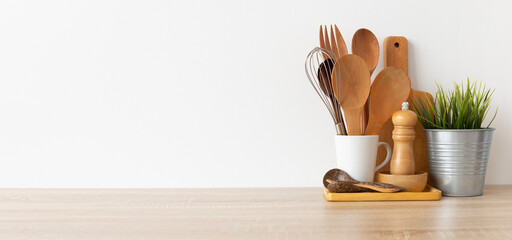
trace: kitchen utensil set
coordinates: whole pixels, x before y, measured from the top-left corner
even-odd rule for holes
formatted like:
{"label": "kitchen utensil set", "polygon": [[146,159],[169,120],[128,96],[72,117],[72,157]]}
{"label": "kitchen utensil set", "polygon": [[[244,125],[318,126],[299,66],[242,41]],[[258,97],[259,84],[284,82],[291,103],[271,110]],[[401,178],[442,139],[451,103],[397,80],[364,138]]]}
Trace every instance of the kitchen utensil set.
{"label": "kitchen utensil set", "polygon": [[[384,42],[384,67],[375,77],[372,84],[371,77],[378,65],[380,48],[377,38],[370,30],[363,28],[357,30],[353,35],[350,54],[341,33],[336,25],[320,26],[319,33],[320,46],[311,51],[306,60],[306,73],[311,83],[328,109],[335,123],[337,133],[335,137],[337,160],[339,169],[333,169],[327,172],[323,180],[325,198],[330,201],[416,200],[439,200],[441,195],[440,191],[427,185],[425,190],[428,166],[426,159],[425,137],[421,126],[412,120],[416,115],[403,106],[409,103],[432,101],[432,96],[427,93],[411,89],[411,84],[408,74],[407,40],[403,37],[387,37]],[[389,160],[383,161],[383,149],[376,151],[380,144],[387,146],[387,152],[391,149],[388,144],[393,144],[393,140],[398,140],[393,151],[394,164],[392,173],[378,172]],[[376,158],[378,167],[374,168],[375,163],[362,160]],[[373,138],[373,145],[360,139]],[[373,182],[375,171],[379,175],[378,182]],[[355,148],[368,150],[351,154]],[[367,156],[369,150],[373,150],[373,156]],[[407,193],[402,191],[412,191],[416,193]],[[389,153],[385,159],[391,159]],[[372,171],[366,171],[368,165]]]}
{"label": "kitchen utensil set", "polygon": [[410,90],[410,82],[407,76],[398,68],[386,68],[378,74],[373,84],[371,82],[371,75],[377,66],[379,58],[379,44],[377,39],[371,31],[363,28],[356,31],[352,39],[352,54],[348,54],[347,48],[341,33],[336,25],[330,25],[330,36],[327,26],[321,26],[319,31],[320,47],[312,50],[306,60],[306,72],[309,80],[327,107],[335,123],[338,135],[377,135],[380,129],[395,111],[399,109],[402,102],[407,100]]}

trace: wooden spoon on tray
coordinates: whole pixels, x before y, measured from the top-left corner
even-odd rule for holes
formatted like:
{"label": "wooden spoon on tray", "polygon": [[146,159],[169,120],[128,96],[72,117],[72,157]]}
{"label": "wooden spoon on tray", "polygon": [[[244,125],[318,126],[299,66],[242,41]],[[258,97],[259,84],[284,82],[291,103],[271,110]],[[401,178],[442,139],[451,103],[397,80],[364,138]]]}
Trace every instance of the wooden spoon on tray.
{"label": "wooden spoon on tray", "polygon": [[342,108],[345,115],[348,135],[362,135],[361,116],[362,112],[370,91],[371,80],[369,70],[364,60],[360,56],[350,54],[342,57],[336,62],[332,74],[332,84],[334,94],[339,103]]}
{"label": "wooden spoon on tray", "polygon": [[328,189],[329,192],[341,193],[344,192],[374,192],[372,191],[381,192],[385,192],[387,193],[404,191],[403,187],[400,187],[390,184],[374,182],[360,182],[352,178],[349,174],[344,171],[340,169],[330,169],[324,176],[323,181],[324,186]]}

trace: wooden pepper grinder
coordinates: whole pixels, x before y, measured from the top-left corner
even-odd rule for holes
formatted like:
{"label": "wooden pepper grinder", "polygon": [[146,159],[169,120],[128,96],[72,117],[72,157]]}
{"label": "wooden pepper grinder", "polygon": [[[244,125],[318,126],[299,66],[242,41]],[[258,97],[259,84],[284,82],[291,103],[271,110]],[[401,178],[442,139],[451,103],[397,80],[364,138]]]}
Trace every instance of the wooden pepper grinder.
{"label": "wooden pepper grinder", "polygon": [[390,165],[390,173],[393,175],[411,175],[415,174],[415,165],[413,149],[413,141],[415,138],[415,132],[414,128],[417,122],[417,115],[413,111],[409,110],[409,102],[403,102],[401,110],[394,113],[392,117],[392,121],[394,125],[393,136],[394,146],[393,153]]}

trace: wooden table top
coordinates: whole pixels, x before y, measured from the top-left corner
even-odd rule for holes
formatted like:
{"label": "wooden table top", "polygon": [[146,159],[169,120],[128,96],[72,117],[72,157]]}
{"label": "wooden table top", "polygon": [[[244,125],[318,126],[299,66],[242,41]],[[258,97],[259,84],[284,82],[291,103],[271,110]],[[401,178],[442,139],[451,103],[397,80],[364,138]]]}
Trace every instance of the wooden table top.
{"label": "wooden table top", "polygon": [[486,186],[483,196],[462,198],[444,197],[439,201],[383,202],[328,202],[324,200],[321,188],[228,189],[0,189],[0,239],[67,239],[110,239],[308,239],[512,239],[512,186]]}

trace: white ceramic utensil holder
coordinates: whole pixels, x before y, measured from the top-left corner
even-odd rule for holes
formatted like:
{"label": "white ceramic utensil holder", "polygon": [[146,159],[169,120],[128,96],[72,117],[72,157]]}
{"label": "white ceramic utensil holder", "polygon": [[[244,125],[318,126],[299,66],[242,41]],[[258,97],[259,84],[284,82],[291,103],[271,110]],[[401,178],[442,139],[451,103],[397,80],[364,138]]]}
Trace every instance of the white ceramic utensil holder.
{"label": "white ceramic utensil holder", "polygon": [[[335,138],[335,146],[338,168],[343,170],[349,174],[353,178],[359,181],[373,182],[375,172],[377,171],[389,163],[391,156],[391,148],[387,143],[378,141],[380,136],[376,135],[364,135],[358,136],[336,135]],[[377,150],[382,144],[387,150],[385,161],[376,167]]]}

